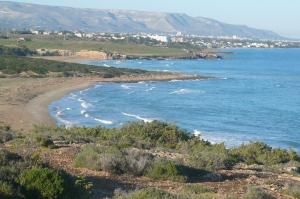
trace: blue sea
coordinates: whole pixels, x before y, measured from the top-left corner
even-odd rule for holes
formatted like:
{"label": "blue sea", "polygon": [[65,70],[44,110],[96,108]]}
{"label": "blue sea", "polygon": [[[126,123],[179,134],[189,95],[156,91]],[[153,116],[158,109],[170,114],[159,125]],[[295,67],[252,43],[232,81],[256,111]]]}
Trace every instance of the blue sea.
{"label": "blue sea", "polygon": [[203,138],[215,143],[224,142],[229,147],[253,141],[262,141],[276,147],[292,148],[300,152],[300,49],[230,49],[232,53],[226,54],[223,60],[150,60],[102,61],[96,62],[91,60],[88,64],[120,67],[137,68],[159,71],[173,71],[217,77],[209,80],[200,80],[157,82],[120,83],[100,83],[84,90],[71,93],[59,100],[52,103],[49,107],[50,113],[56,120],[58,125],[75,126],[94,126],[101,125],[107,127],[118,127],[131,121],[142,120],[146,122],[158,120],[174,123],[192,133],[200,134]]}

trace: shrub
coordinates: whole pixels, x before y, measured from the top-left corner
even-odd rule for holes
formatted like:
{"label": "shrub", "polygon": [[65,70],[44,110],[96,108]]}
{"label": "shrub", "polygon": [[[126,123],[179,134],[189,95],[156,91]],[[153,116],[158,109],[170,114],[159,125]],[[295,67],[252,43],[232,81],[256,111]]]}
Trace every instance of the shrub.
{"label": "shrub", "polygon": [[185,141],[189,140],[191,136],[185,131],[181,129],[174,125],[162,122],[156,121],[154,121],[149,123],[141,122],[136,122],[123,126],[120,130],[121,135],[128,136],[142,140],[148,141],[151,145],[152,147],[156,146],[160,146],[170,148],[176,148],[177,144],[181,141]]}
{"label": "shrub", "polygon": [[248,164],[254,164],[271,165],[283,163],[286,163],[293,160],[299,160],[299,158],[296,152],[282,149],[274,149],[266,144],[259,142],[256,142],[245,145],[242,145],[239,147],[232,150],[232,154],[237,156],[242,161]]}
{"label": "shrub", "polygon": [[58,172],[51,169],[45,168],[34,168],[23,172],[20,177],[20,184],[23,186],[25,195],[29,198],[46,198],[50,199],[57,198],[61,197],[64,191],[64,179],[60,176]]}
{"label": "shrub", "polygon": [[218,169],[225,168],[231,165],[236,162],[234,161],[228,153],[228,151],[225,147],[224,144],[208,145],[198,144],[193,147],[189,155],[189,156],[188,160],[190,165],[196,168],[210,171],[214,171]]}
{"label": "shrub", "polygon": [[144,189],[138,190],[128,194],[120,192],[115,192],[114,197],[112,198],[117,199],[179,199],[178,197],[169,193],[165,191],[153,188],[146,188]]}
{"label": "shrub", "polygon": [[1,132],[0,130],[0,143],[3,143],[13,140],[14,137],[12,133],[8,132]]}
{"label": "shrub", "polygon": [[55,148],[56,147],[54,143],[50,137],[46,136],[39,136],[35,138],[37,139],[36,140],[39,145],[43,147],[51,148]]}
{"label": "shrub", "polygon": [[156,180],[169,180],[173,181],[184,182],[187,180],[185,176],[183,174],[179,166],[174,163],[170,161],[156,160],[158,161],[154,161],[154,162],[147,171],[145,175]]}
{"label": "shrub", "polygon": [[273,196],[266,192],[261,188],[254,186],[248,186],[247,189],[247,191],[243,198],[246,199],[276,199]]}
{"label": "shrub", "polygon": [[121,151],[116,147],[111,147],[99,146],[89,145],[85,147],[81,153],[79,153],[75,160],[75,166],[78,167],[83,167],[95,170],[100,170],[109,172],[115,174],[121,174],[126,172],[126,161]]}
{"label": "shrub", "polygon": [[127,173],[138,176],[143,175],[148,167],[150,166],[152,159],[153,161],[153,157],[151,154],[143,152],[137,149],[128,149],[124,150],[124,156],[126,161],[127,167]]}
{"label": "shrub", "polygon": [[94,170],[100,170],[98,163],[99,155],[93,146],[89,145],[85,147],[84,148],[76,157],[74,161],[74,166],[77,167],[86,168]]}
{"label": "shrub", "polygon": [[83,149],[81,153],[79,153],[75,159],[74,164],[77,167],[83,167],[88,168],[94,170],[100,170],[109,172],[115,174],[124,174],[141,175],[143,174],[153,158],[152,155],[143,152],[137,149],[126,149],[122,150],[116,147],[97,146],[93,145],[88,145]]}
{"label": "shrub", "polygon": [[300,183],[295,182],[293,183],[288,184],[286,190],[285,188],[284,193],[293,197],[297,199],[300,199]]}
{"label": "shrub", "polygon": [[185,185],[182,190],[183,193],[184,191],[184,194],[195,194],[210,193],[215,193],[215,190],[211,188],[196,184],[188,184],[190,185]]}
{"label": "shrub", "polygon": [[10,184],[6,182],[0,181],[0,198],[13,198],[14,194],[13,186]]}

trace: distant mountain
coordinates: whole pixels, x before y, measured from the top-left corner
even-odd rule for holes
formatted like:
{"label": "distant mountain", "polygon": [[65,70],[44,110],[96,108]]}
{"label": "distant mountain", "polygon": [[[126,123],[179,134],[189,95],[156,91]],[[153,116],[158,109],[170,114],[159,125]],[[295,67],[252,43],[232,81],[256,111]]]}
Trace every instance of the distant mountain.
{"label": "distant mountain", "polygon": [[179,32],[202,35],[203,36],[231,36],[235,35],[241,37],[265,39],[282,39],[283,37],[271,31],[255,29],[246,26],[226,24],[215,20],[201,17],[192,17],[185,14],[173,13],[149,12],[137,11],[117,10],[83,9],[67,7],[49,6],[23,3],[0,1],[0,28],[36,29],[53,30],[79,30],[91,32],[137,32],[160,33],[170,33]]}

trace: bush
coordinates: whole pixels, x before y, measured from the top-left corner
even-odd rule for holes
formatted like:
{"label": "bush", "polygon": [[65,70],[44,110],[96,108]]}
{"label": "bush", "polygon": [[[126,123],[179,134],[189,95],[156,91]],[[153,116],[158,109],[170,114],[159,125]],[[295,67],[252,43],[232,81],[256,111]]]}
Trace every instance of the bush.
{"label": "bush", "polygon": [[117,192],[115,193],[113,198],[116,199],[179,199],[178,197],[169,193],[165,191],[153,188],[146,188],[144,189],[138,190],[128,194],[120,192]]}
{"label": "bush", "polygon": [[285,188],[284,193],[293,197],[297,199],[300,199],[300,183],[295,182],[293,183],[288,184],[286,190]]}
{"label": "bush", "polygon": [[240,159],[240,161],[244,162],[248,164],[274,165],[282,163],[286,163],[293,160],[299,160],[299,158],[296,152],[282,149],[272,149],[272,147],[260,142],[254,142],[256,143],[252,143],[245,145],[243,145],[239,147],[232,150],[232,154],[236,156]]}
{"label": "bush", "polygon": [[210,171],[214,171],[218,169],[225,168],[229,167],[230,166],[236,162],[229,154],[227,149],[225,148],[224,144],[208,145],[198,144],[194,146],[193,147],[188,157],[189,164],[193,167]]}
{"label": "bush", "polygon": [[215,190],[211,188],[206,187],[201,185],[195,184],[191,184],[189,185],[185,185],[182,190],[183,193],[186,194],[190,195],[191,194],[195,194],[210,193],[215,193]]}
{"label": "bush", "polygon": [[75,159],[74,165],[77,167],[83,167],[88,168],[94,170],[100,170],[109,172],[115,174],[124,174],[141,175],[143,174],[153,158],[150,154],[141,151],[136,149],[126,149],[122,150],[116,147],[110,147],[89,145],[83,149],[81,153],[79,153]]}
{"label": "bush", "polygon": [[40,146],[50,148],[52,149],[56,147],[54,143],[50,137],[46,136],[39,136],[35,138],[37,139],[36,140],[39,145]]}
{"label": "bush", "polygon": [[125,172],[126,172],[126,161],[121,151],[116,147],[105,147],[99,146],[89,145],[85,147],[81,153],[79,153],[75,160],[74,165],[77,167],[83,167],[95,170],[100,170],[109,172],[115,174],[121,174]]}
{"label": "bush", "polygon": [[157,160],[152,164],[148,170],[147,169],[146,176],[147,176],[156,180],[168,180],[181,182],[185,182],[187,179],[183,174],[179,166],[174,163],[170,161]]}
{"label": "bush", "polygon": [[6,182],[0,181],[0,198],[13,198],[14,194],[13,186],[10,184]]}
{"label": "bush", "polygon": [[247,191],[243,198],[246,199],[276,199],[273,196],[266,192],[261,188],[254,186],[248,186],[247,189]]}
{"label": "bush", "polygon": [[64,180],[58,172],[51,169],[45,168],[34,168],[23,172],[20,177],[20,184],[23,186],[26,197],[31,198],[46,198],[50,199],[57,198],[61,197],[64,191]]}
{"label": "bush", "polygon": [[128,149],[124,150],[124,156],[126,161],[127,167],[127,173],[137,176],[143,175],[148,167],[150,166],[152,159],[153,161],[153,157],[151,154],[143,152],[137,149]]}

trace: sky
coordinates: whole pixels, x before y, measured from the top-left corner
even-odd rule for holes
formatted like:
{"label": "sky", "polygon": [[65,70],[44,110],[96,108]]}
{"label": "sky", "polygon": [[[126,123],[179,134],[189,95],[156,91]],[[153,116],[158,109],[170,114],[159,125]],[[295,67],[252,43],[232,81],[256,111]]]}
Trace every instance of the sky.
{"label": "sky", "polygon": [[199,16],[211,18],[224,22],[234,24],[245,25],[256,28],[271,30],[282,35],[287,37],[300,39],[300,0],[13,0],[15,1],[51,5],[66,6],[84,8],[115,9],[124,9],[150,11],[175,12],[185,13],[192,16]]}

